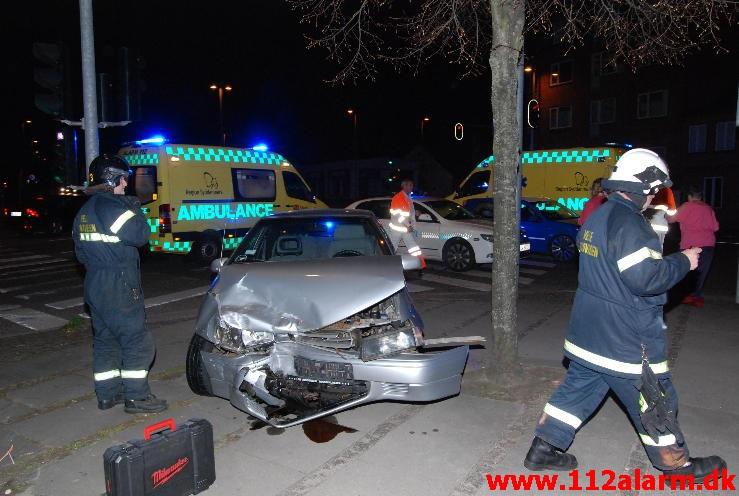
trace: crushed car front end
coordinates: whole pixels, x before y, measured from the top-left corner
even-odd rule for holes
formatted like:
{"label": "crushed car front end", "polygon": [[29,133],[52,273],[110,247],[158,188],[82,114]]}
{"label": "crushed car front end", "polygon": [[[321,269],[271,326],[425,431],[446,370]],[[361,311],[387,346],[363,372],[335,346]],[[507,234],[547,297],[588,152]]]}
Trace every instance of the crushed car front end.
{"label": "crushed car front end", "polygon": [[363,404],[378,401],[432,401],[458,394],[468,353],[468,346],[459,346],[443,351],[423,351],[423,324],[406,289],[400,256],[345,258],[310,262],[264,263],[247,266],[225,265],[217,282],[204,298],[188,358],[188,381],[195,392],[226,398],[237,408],[276,427],[287,427]]}

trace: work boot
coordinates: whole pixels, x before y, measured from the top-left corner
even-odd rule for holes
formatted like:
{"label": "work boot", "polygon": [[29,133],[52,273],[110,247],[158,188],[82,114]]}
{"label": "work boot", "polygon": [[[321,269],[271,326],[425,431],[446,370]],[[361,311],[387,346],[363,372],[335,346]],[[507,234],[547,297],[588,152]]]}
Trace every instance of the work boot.
{"label": "work boot", "polygon": [[673,470],[667,470],[663,471],[666,480],[672,489],[675,489],[675,486],[680,487],[680,481],[683,477],[676,477],[677,481],[673,481],[671,476],[693,476],[693,483],[702,483],[707,476],[715,472],[717,473],[717,478],[722,477],[724,471],[727,467],[726,463],[720,456],[712,456],[697,458],[689,458],[690,464]]}
{"label": "work boot", "polygon": [[692,306],[698,308],[702,308],[704,305],[704,298],[699,296],[695,296],[697,297],[693,297],[693,301],[691,303]]}
{"label": "work boot", "polygon": [[125,413],[154,413],[161,412],[167,409],[168,407],[166,400],[156,398],[153,394],[151,394],[143,399],[134,400],[130,399],[126,399],[124,409]]}
{"label": "work boot", "polygon": [[577,468],[578,464],[575,456],[562,451],[538,437],[535,437],[524,461],[524,466],[528,469],[534,471],[546,470],[567,471]]}
{"label": "work boot", "polygon": [[98,400],[98,408],[101,410],[106,410],[112,408],[117,405],[124,403],[124,397],[122,392],[118,392],[113,399],[107,400]]}

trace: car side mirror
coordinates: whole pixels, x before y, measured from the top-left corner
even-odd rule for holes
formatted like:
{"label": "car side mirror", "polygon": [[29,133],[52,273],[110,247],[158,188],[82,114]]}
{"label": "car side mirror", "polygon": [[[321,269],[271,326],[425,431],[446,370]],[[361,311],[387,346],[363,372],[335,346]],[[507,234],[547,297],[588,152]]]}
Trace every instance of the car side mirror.
{"label": "car side mirror", "polygon": [[229,258],[226,257],[222,258],[218,258],[214,260],[211,262],[210,267],[211,272],[215,273],[219,273],[222,268],[225,264],[228,259]]}
{"label": "car side mirror", "polygon": [[423,222],[433,222],[433,220],[430,214],[424,213],[423,213],[418,216],[418,221]]}
{"label": "car side mirror", "polygon": [[401,257],[403,269],[404,271],[419,270],[422,268],[421,260],[420,257],[415,256],[407,254],[403,254]]}

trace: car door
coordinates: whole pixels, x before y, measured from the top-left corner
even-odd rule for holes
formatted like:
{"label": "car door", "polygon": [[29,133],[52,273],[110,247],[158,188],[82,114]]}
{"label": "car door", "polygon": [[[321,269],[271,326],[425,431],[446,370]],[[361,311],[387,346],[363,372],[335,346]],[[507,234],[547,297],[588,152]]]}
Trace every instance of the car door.
{"label": "car door", "polygon": [[414,201],[414,206],[416,222],[416,239],[425,257],[435,260],[441,260],[442,244],[440,237],[440,225],[439,217],[429,209],[418,202]]}
{"label": "car door", "polygon": [[527,235],[531,244],[531,251],[540,253],[544,252],[548,252],[547,242],[548,236],[546,226],[546,220],[538,211],[533,203],[525,202],[521,202],[521,227]]}

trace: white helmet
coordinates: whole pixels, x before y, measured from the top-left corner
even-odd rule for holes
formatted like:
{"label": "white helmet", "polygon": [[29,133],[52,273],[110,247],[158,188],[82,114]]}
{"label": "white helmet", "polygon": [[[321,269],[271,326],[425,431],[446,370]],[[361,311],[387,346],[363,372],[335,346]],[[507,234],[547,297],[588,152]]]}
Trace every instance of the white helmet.
{"label": "white helmet", "polygon": [[670,180],[668,167],[658,154],[650,150],[642,148],[637,148],[628,151],[621,156],[609,178],[601,183],[603,188],[613,191],[620,191],[644,195],[655,194],[659,189],[672,186],[672,181]]}

